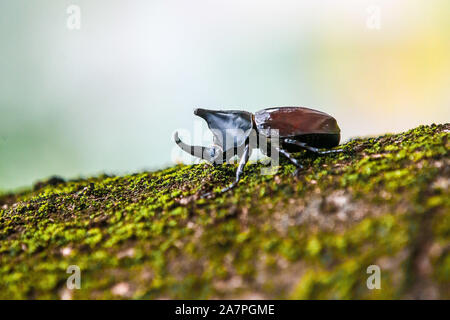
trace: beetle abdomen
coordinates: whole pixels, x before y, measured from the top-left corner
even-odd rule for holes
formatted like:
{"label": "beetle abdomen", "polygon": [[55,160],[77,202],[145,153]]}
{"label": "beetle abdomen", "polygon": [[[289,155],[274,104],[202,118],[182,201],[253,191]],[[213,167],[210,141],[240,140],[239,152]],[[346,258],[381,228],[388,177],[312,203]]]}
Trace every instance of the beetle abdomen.
{"label": "beetle abdomen", "polygon": [[261,110],[255,113],[255,123],[258,131],[262,134],[270,136],[270,129],[278,129],[280,138],[287,137],[295,137],[307,135],[320,134],[335,136],[332,138],[328,137],[314,138],[312,136],[306,139],[320,139],[319,143],[330,141],[340,136],[340,130],[335,119],[331,116],[323,112],[303,107],[275,107]]}
{"label": "beetle abdomen", "polygon": [[[317,148],[332,148],[338,146],[340,141],[340,134],[324,134],[318,133],[320,134],[306,134],[292,137],[290,138],[305,143],[309,146]],[[283,147],[289,151],[294,152],[298,151],[303,149],[291,144],[283,144]]]}

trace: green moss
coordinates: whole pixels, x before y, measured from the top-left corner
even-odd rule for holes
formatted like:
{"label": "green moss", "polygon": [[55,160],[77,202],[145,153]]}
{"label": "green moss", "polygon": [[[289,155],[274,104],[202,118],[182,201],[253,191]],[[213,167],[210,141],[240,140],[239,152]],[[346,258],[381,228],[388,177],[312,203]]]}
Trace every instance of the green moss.
{"label": "green moss", "polygon": [[[179,165],[163,170],[120,177],[106,175],[58,184],[40,183],[38,190],[0,195],[0,298],[59,298],[66,293],[67,267],[74,264],[81,268],[81,289],[68,292],[74,298],[236,298],[254,295],[271,298],[321,298],[342,299],[365,298],[369,299],[422,297],[423,292],[432,292],[440,298],[450,298],[450,205],[448,187],[450,176],[448,151],[450,125],[419,126],[405,133],[365,139],[355,139],[343,145],[344,154],[316,156],[301,152],[295,155],[306,167],[299,177],[292,176],[295,166],[282,159],[275,175],[261,175],[262,162],[246,165],[244,178],[236,189],[224,194],[218,194],[212,199],[201,199],[198,195],[211,190],[218,191],[233,180],[236,165],[210,166],[206,164],[187,166]],[[367,266],[377,263],[381,268],[381,290],[367,290]],[[118,283],[126,283],[127,290],[115,290]],[[422,290],[426,285],[434,290]]]}

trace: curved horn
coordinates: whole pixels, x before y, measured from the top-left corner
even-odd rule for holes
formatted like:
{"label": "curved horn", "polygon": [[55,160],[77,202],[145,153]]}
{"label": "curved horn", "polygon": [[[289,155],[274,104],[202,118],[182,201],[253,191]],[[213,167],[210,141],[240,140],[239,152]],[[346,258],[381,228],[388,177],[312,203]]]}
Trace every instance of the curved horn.
{"label": "curved horn", "polygon": [[184,151],[196,157],[212,162],[214,161],[215,149],[201,146],[192,146],[185,143],[179,138],[178,133],[179,132],[175,132],[174,135],[174,139],[176,144]]}

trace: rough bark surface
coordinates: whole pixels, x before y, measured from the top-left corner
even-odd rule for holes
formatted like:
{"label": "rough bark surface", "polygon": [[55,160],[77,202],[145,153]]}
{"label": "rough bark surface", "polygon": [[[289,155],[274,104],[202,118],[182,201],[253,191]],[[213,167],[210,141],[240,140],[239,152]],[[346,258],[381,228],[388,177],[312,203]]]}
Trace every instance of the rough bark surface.
{"label": "rough bark surface", "polygon": [[[306,167],[297,178],[293,176],[294,165],[282,160],[276,175],[260,175],[263,164],[255,163],[246,166],[243,179],[235,190],[211,199],[200,199],[198,195],[206,191],[217,190],[233,181],[236,165],[210,166],[206,164],[174,167],[159,171],[123,176],[102,176],[83,180],[67,181],[55,178],[36,184],[34,189],[20,193],[0,195],[0,298],[186,298],[377,299],[439,298],[450,299],[450,169],[449,148],[450,124],[417,127],[405,133],[353,140],[343,145],[344,154],[317,156],[304,152],[295,155]],[[375,264],[381,269],[381,289],[367,289],[367,267]],[[81,273],[81,289],[69,290],[66,285],[69,265],[79,266]]]}

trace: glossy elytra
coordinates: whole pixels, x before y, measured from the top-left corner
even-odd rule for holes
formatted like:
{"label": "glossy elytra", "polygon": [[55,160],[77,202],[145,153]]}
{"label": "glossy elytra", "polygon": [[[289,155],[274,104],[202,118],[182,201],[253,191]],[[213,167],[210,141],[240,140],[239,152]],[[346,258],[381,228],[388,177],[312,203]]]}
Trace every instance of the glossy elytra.
{"label": "glossy elytra", "polygon": [[[339,152],[343,150],[319,150],[323,149],[330,149],[339,145],[340,137],[340,130],[335,119],[331,116],[323,112],[303,107],[275,107],[261,110],[254,114],[245,111],[229,110],[218,110],[196,109],[194,114],[204,119],[213,133],[213,143],[212,147],[191,146],[180,140],[177,131],[174,136],[175,141],[180,148],[194,156],[204,159],[214,164],[227,162],[236,154],[240,159],[235,181],[220,192],[226,192],[236,186],[242,175],[244,167],[248,160],[253,149],[260,148],[261,138],[266,139],[265,143],[270,144],[271,139],[275,138],[274,130],[279,134],[275,137],[279,140],[275,150],[288,159],[297,167],[297,171],[304,167],[292,156],[291,152],[297,152],[301,150],[307,150],[316,154],[326,154]],[[249,139],[252,134],[256,135],[258,139]],[[261,148],[262,152],[269,156],[265,150]],[[250,141],[256,141],[253,145]]]}

